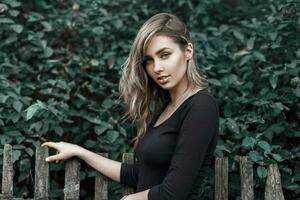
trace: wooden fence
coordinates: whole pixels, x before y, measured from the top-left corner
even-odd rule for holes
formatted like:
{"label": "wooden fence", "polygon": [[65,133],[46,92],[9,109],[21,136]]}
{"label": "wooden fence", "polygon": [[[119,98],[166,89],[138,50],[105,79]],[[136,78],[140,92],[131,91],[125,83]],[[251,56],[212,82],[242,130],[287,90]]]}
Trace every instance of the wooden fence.
{"label": "wooden fence", "polygon": [[[34,199],[46,200],[51,199],[49,196],[49,164],[45,162],[45,158],[48,157],[48,148],[42,147],[37,147],[36,151],[35,174]],[[66,161],[64,193],[64,199],[77,200],[79,199],[80,185],[80,162],[76,159],[70,159]],[[12,151],[11,145],[7,144],[4,147],[3,158],[2,194],[0,194],[0,199],[11,200],[20,200],[23,198],[17,198],[13,197],[13,174]],[[239,163],[240,167],[241,187],[241,200],[254,200],[253,179],[253,164],[248,157],[238,157],[237,155],[236,159]],[[216,158],[215,163],[215,189],[214,194],[215,200],[228,200],[228,158],[224,158]],[[268,166],[268,172],[265,190],[265,200],[284,200],[281,184],[281,180],[279,170],[276,164],[272,164]],[[95,182],[95,200],[108,200],[108,179],[96,171]],[[134,161],[132,153],[123,153],[122,162],[133,163]],[[135,192],[131,187],[123,186],[122,191],[123,195],[127,195]],[[102,156],[108,157],[108,153],[101,153]]]}

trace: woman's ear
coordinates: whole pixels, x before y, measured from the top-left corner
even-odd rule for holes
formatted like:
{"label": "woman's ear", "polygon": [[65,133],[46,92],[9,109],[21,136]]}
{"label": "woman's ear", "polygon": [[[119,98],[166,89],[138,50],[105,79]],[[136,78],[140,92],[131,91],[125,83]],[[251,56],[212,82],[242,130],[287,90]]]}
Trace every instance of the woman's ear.
{"label": "woman's ear", "polygon": [[186,59],[189,60],[193,57],[193,47],[192,43],[189,42],[187,45],[185,52]]}

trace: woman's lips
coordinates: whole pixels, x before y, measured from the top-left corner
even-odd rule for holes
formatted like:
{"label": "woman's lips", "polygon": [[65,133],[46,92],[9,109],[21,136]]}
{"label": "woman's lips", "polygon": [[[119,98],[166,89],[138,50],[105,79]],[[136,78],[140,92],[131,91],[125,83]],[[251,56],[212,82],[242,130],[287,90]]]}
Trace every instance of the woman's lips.
{"label": "woman's lips", "polygon": [[169,76],[165,76],[158,78],[159,83],[161,83],[162,84],[167,82],[169,78]]}

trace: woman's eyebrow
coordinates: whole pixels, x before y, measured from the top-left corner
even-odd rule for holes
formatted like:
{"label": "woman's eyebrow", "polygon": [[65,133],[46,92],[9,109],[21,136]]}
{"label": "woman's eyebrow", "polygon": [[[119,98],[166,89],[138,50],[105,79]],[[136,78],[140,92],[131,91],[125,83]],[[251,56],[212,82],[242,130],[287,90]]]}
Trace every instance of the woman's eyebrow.
{"label": "woman's eyebrow", "polygon": [[[164,47],[162,48],[157,51],[156,52],[155,54],[157,55],[166,49],[171,49],[167,47]],[[152,56],[146,55],[144,56],[147,58]]]}

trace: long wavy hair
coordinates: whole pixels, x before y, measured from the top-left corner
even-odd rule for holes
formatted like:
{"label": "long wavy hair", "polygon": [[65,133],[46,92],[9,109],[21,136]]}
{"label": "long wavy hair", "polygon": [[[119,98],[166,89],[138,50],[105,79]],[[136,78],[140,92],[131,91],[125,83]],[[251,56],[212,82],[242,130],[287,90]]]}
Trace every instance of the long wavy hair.
{"label": "long wavy hair", "polygon": [[[192,42],[190,35],[185,24],[175,15],[168,13],[158,13],[147,20],[142,26],[138,32],[131,47],[129,55],[122,67],[122,75],[119,84],[120,98],[123,98],[127,107],[127,111],[124,117],[129,117],[137,126],[137,134],[132,140],[135,149],[140,138],[144,136],[149,125],[153,123],[160,113],[170,100],[169,92],[163,89],[155,83],[147,73],[144,66],[144,54],[152,38],[158,35],[168,36],[176,43],[178,44],[181,50],[185,50],[189,42]],[[204,75],[202,74],[197,66],[195,55],[195,52],[193,56],[188,62],[187,71],[187,75],[189,82],[201,89],[205,89],[207,86],[207,82]]]}

